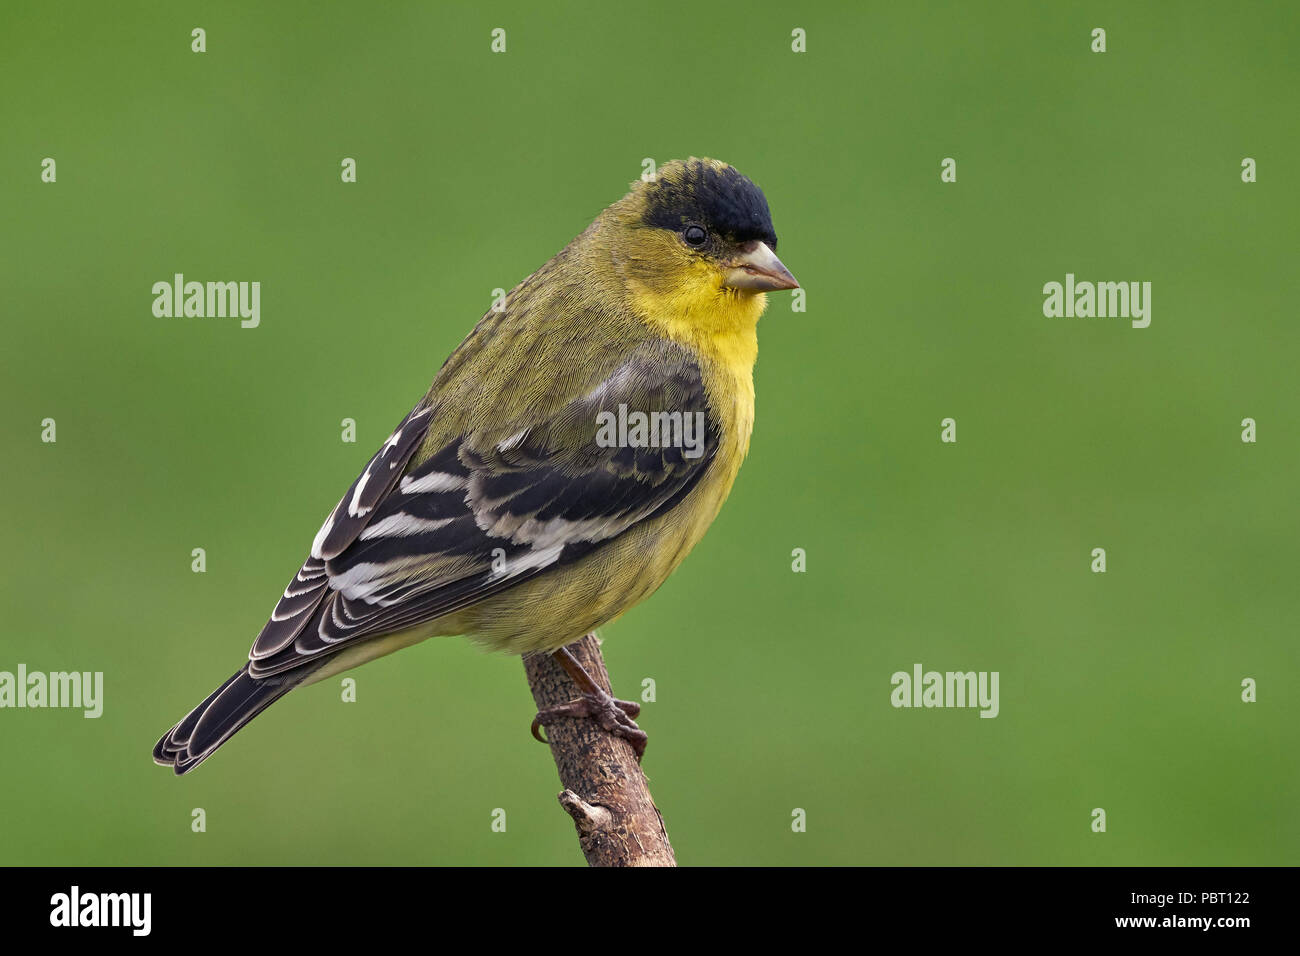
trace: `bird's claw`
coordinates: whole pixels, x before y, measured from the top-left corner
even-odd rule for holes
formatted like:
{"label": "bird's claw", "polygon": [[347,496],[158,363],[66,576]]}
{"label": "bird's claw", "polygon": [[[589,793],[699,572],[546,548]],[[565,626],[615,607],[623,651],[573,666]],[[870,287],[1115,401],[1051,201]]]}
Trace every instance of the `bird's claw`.
{"label": "bird's claw", "polygon": [[639,728],[634,719],[641,711],[640,705],[635,702],[622,700],[603,694],[585,694],[567,703],[553,706],[539,710],[533,720],[531,729],[533,737],[540,742],[549,743],[540,731],[545,725],[558,718],[594,718],[605,732],[626,739],[632,747],[639,763],[644,753],[648,739],[647,734]]}

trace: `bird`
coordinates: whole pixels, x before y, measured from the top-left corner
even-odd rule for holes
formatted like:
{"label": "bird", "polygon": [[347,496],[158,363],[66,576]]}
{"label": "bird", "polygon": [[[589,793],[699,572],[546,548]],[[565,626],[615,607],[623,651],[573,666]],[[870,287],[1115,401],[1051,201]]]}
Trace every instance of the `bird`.
{"label": "bird", "polygon": [[565,646],[619,617],[658,589],[707,531],[729,494],[752,439],[757,326],[770,293],[800,286],[779,258],[768,201],[759,186],[725,162],[695,157],[663,164],[597,216],[586,229],[485,313],[330,512],[239,669],[160,738],[153,759],[181,775],[194,769],[267,707],[288,693],[434,636],[463,636],[495,652],[552,654],[576,683],[578,694],[571,702],[537,712],[532,735],[558,717],[590,717],[631,744],[640,760],[647,738],[635,721],[640,706],[613,698],[594,682]]}

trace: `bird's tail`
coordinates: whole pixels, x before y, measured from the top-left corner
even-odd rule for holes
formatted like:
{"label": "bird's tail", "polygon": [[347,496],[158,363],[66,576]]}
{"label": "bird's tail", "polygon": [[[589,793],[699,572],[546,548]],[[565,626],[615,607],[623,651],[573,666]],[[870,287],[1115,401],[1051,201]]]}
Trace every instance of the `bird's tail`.
{"label": "bird's tail", "polygon": [[153,751],[153,760],[160,765],[173,767],[178,776],[194,768],[263,710],[303,681],[315,667],[300,668],[264,678],[253,678],[249,673],[249,666],[245,664],[159,740]]}

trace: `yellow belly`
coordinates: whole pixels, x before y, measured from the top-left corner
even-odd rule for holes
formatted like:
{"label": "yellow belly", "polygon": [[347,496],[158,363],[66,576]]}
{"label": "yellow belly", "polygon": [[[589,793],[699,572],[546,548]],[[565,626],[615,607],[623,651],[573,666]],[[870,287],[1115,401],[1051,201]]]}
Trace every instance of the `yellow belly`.
{"label": "yellow belly", "polygon": [[496,650],[512,653],[555,650],[614,620],[657,590],[705,534],[730,490],[737,470],[729,461],[714,460],[718,471],[706,476],[694,490],[669,513],[629,529],[618,538],[577,561],[497,595],[441,624],[445,633],[461,633]]}

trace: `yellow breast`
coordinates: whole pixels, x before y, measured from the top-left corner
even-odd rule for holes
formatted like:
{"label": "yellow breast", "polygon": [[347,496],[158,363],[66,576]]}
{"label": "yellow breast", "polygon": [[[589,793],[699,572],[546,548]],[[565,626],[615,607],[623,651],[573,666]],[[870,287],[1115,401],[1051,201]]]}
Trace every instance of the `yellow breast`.
{"label": "yellow breast", "polygon": [[756,324],[766,304],[765,296],[721,288],[715,272],[705,273],[665,294],[645,287],[632,289],[634,305],[646,326],[688,348],[699,363],[712,412],[717,416],[721,443],[705,475],[686,497],[668,513],[635,525],[589,555],[492,598],[442,624],[443,633],[467,633],[491,647],[513,653],[554,650],[619,617],[659,588],[708,530],[730,492],[749,447],[754,417],[753,369],[757,354]]}

